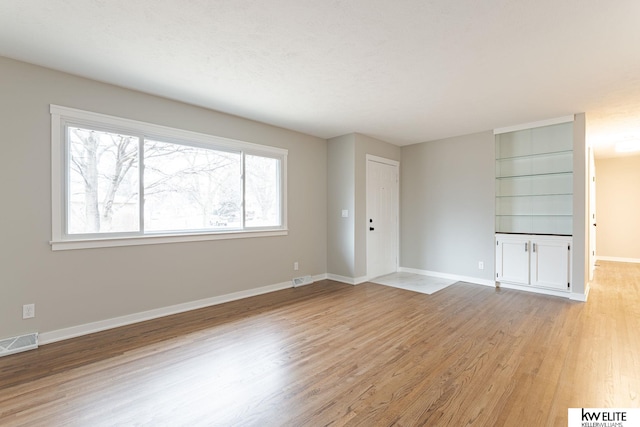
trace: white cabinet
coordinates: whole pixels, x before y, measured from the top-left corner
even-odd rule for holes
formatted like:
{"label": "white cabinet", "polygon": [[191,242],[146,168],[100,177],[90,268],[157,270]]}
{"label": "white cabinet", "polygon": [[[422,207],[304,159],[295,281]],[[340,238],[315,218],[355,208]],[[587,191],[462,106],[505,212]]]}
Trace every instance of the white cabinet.
{"label": "white cabinet", "polygon": [[502,283],[521,285],[544,289],[569,292],[571,287],[571,272],[570,268],[571,258],[571,246],[572,240],[570,236],[532,235],[507,234],[496,234],[496,281]]}
{"label": "white cabinet", "polygon": [[496,263],[497,281],[529,285],[530,256],[529,249],[529,238],[515,235],[502,238],[497,235],[496,238],[497,245],[496,254]]}

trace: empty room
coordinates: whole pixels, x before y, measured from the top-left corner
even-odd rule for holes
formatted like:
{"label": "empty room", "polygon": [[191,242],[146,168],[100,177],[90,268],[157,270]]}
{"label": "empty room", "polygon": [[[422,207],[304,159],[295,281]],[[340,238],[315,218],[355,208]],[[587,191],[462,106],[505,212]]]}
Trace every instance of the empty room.
{"label": "empty room", "polygon": [[640,131],[640,2],[415,0],[291,1],[7,0],[0,2],[0,112],[2,116],[0,286],[0,426],[418,426],[578,426],[587,421],[640,425]]}

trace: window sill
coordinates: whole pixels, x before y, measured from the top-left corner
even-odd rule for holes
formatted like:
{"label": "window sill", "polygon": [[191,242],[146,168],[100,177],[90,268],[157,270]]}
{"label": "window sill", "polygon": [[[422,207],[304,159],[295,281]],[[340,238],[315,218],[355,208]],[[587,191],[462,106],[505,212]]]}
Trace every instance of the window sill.
{"label": "window sill", "polygon": [[119,237],[95,238],[51,241],[50,244],[53,251],[98,248],[160,244],[204,241],[249,238],[283,236],[288,235],[288,229],[278,229],[280,230],[242,231],[207,233],[181,234],[171,234]]}

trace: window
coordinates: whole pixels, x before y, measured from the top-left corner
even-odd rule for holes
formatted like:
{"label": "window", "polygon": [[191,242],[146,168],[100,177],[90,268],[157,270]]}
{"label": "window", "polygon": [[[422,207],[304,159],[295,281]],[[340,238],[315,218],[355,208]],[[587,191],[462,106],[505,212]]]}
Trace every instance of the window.
{"label": "window", "polygon": [[52,105],[53,237],[51,241],[53,250],[243,237],[254,237],[286,234],[286,150],[175,129]]}

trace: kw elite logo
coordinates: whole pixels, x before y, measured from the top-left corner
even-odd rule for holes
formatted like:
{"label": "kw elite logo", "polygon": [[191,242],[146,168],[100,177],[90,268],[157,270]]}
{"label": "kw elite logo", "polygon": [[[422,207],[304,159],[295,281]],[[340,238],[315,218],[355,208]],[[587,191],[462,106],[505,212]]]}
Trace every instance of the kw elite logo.
{"label": "kw elite logo", "polygon": [[568,427],[636,427],[640,426],[640,408],[569,408],[568,413]]}

